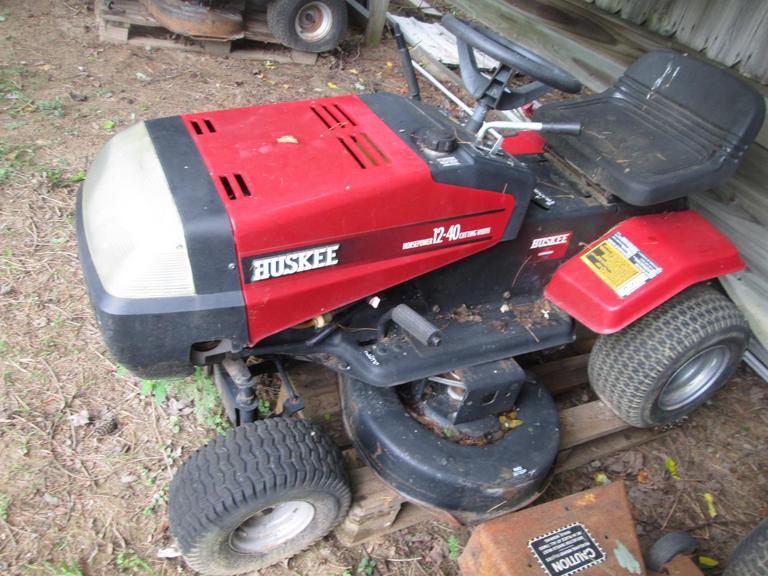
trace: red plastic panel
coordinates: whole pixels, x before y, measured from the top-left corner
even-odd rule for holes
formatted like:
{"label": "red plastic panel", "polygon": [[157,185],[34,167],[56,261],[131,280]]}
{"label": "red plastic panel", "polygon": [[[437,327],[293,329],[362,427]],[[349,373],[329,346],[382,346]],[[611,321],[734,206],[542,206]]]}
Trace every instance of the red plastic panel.
{"label": "red plastic panel", "polygon": [[734,245],[699,214],[689,210],[679,212],[633,217],[619,224],[559,268],[544,291],[546,297],[596,333],[613,333],[623,328],[644,315],[687,287],[699,282],[741,270],[745,265]]}
{"label": "red plastic panel", "polygon": [[516,134],[505,139],[501,148],[511,155],[534,154],[539,154],[544,152],[544,146],[546,141],[538,132],[532,131],[521,131]]}
{"label": "red plastic panel", "polygon": [[188,115],[183,118],[199,149],[230,216],[241,267],[251,343],[333,309],[490,247],[501,239],[515,202],[512,195],[434,183],[427,163],[356,96],[339,97]]}

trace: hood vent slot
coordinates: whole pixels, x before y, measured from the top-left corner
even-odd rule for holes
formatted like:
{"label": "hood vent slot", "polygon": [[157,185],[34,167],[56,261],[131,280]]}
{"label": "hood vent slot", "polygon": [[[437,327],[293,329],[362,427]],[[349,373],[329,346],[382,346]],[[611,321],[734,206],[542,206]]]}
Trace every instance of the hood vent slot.
{"label": "hood vent slot", "polygon": [[251,192],[245,180],[241,174],[238,173],[233,175],[234,179],[234,184],[228,176],[220,176],[219,179],[226,193],[230,200],[236,200],[238,197],[237,191],[241,197],[251,197]]}
{"label": "hood vent slot", "polygon": [[322,104],[318,106],[311,106],[310,108],[313,113],[324,125],[327,129],[340,129],[357,126],[355,120],[342,108],[337,104]]}
{"label": "hood vent slot", "polygon": [[380,165],[389,163],[389,159],[371,139],[368,135],[364,133],[354,134],[347,137],[339,137],[338,139],[344,148],[353,158],[362,169],[372,168]]}
{"label": "hood vent slot", "polygon": [[203,119],[202,123],[197,120],[191,120],[191,124],[194,131],[198,136],[207,133],[216,133],[216,129],[212,122],[208,119]]}

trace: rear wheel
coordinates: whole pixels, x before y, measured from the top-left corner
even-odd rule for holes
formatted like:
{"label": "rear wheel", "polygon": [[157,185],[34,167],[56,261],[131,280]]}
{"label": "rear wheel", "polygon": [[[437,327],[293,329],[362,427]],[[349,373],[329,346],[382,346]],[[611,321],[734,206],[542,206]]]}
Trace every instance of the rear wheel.
{"label": "rear wheel", "polygon": [[243,425],[227,432],[193,454],[182,466],[171,483],[169,505],[170,525],[190,566],[201,573],[212,575],[230,575],[257,570],[297,553],[328,533],[344,517],[350,501],[350,493],[340,453],[330,440],[315,426],[302,420],[286,418],[273,418]]}
{"label": "rear wheel", "polygon": [[268,5],[267,12],[267,23],[270,31],[280,43],[295,49],[312,52],[321,52],[333,49],[338,45],[346,29],[347,23],[347,8],[344,0],[275,0]]}
{"label": "rear wheel", "polygon": [[731,556],[723,576],[765,576],[768,572],[768,520],[762,520],[739,544]]}
{"label": "rear wheel", "polygon": [[737,307],[723,295],[711,287],[698,285],[679,294],[618,333],[599,337],[590,356],[589,375],[591,385],[601,399],[620,417],[633,426],[648,427],[670,423],[686,415],[704,402],[724,383],[737,367],[749,340],[748,325]]}

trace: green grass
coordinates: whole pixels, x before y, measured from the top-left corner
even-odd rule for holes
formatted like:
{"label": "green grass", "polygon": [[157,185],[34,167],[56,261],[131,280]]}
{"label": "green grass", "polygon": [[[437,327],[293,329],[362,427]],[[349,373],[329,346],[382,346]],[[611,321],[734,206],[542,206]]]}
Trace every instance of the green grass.
{"label": "green grass", "polygon": [[8,515],[8,508],[10,507],[11,501],[10,497],[3,493],[0,493],[0,518],[3,522],[7,521]]}
{"label": "green grass", "polygon": [[[69,562],[63,561],[55,565],[48,561],[44,561],[41,566],[43,570],[45,570],[47,574],[54,576],[85,576],[82,571],[76,563],[69,564]],[[40,566],[29,566],[39,573]]]}
{"label": "green grass", "polygon": [[376,566],[376,562],[367,557],[363,557],[360,561],[357,567],[357,574],[360,576],[373,576]]}
{"label": "green grass", "polygon": [[115,559],[115,563],[121,571],[130,574],[155,576],[157,573],[145,560],[135,553],[131,551],[126,552],[120,552]]}
{"label": "green grass", "polygon": [[461,546],[458,537],[454,535],[450,535],[447,540],[447,545],[449,553],[449,557],[453,562],[457,561],[460,555],[461,551]]}

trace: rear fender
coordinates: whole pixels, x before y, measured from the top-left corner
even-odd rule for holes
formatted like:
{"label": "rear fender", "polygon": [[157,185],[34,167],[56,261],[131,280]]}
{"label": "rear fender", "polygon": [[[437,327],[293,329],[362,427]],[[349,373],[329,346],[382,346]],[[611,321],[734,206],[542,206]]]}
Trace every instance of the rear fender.
{"label": "rear fender", "polygon": [[605,334],[619,331],[691,285],[744,269],[745,265],[733,243],[695,211],[683,211],[633,217],[620,223],[561,266],[543,292],[549,300],[595,332]]}

